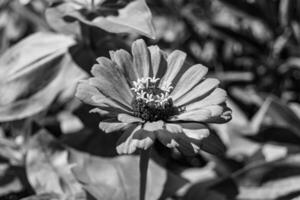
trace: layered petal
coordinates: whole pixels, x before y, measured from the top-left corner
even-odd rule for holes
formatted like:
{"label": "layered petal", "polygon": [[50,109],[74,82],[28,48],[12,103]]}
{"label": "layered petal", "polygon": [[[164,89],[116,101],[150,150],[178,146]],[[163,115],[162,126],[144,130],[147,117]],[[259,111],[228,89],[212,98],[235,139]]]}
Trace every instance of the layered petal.
{"label": "layered petal", "polygon": [[95,78],[90,78],[89,80],[89,84],[95,87],[103,94],[107,97],[111,98],[125,106],[130,107],[130,104],[133,97],[129,87],[123,75],[119,72],[111,61],[102,57],[98,59],[99,65],[94,65],[91,71]]}
{"label": "layered petal", "polygon": [[136,41],[132,44],[133,66],[135,71],[136,70],[139,77],[139,78],[148,77],[149,77],[150,67],[151,67],[150,54],[148,49],[144,41],[140,39]]}
{"label": "layered petal", "polygon": [[[90,105],[96,106],[102,110],[107,112],[122,113],[130,113],[130,110],[114,100],[110,98],[105,96],[95,87],[89,84],[88,80],[83,80],[79,82],[75,95],[78,98],[82,101]],[[101,110],[94,110],[92,112],[98,112],[101,114]]]}
{"label": "layered petal", "polygon": [[180,106],[185,105],[191,102],[203,99],[204,98],[210,94],[213,90],[217,88],[219,84],[219,80],[211,78],[207,78],[201,82],[191,90],[184,95],[182,97],[178,99],[174,99],[174,103],[176,106]]}
{"label": "layered petal", "polygon": [[196,64],[198,65],[194,65],[187,70],[180,78],[174,89],[171,94],[171,95],[174,101],[175,100],[179,98],[190,90],[197,84],[202,80],[207,73],[208,69],[202,65],[200,64]]}
{"label": "layered petal", "polygon": [[123,113],[118,115],[118,120],[125,123],[130,123],[139,122],[143,122],[143,120],[137,117],[135,117],[131,115]]}
{"label": "layered petal", "polygon": [[141,125],[135,126],[137,125],[133,125],[125,131],[119,139],[117,143],[117,152],[120,154],[129,154],[133,153],[138,149],[147,149],[153,144],[155,140],[155,136],[154,132],[144,130]]}
{"label": "layered petal", "polygon": [[154,77],[162,79],[161,78],[163,77],[167,70],[168,65],[166,60],[158,46],[152,46],[148,47],[150,54],[151,60],[151,64],[150,77]]}
{"label": "layered petal", "polygon": [[104,131],[104,132],[109,133],[117,131],[122,130],[128,127],[130,125],[127,123],[119,122],[114,119],[106,119],[108,120],[101,121],[99,124],[99,128]]}
{"label": "layered petal", "polygon": [[180,127],[181,126],[183,131],[185,135],[192,139],[199,141],[209,136],[210,132],[208,128],[205,124],[201,123],[198,123],[189,122],[185,123],[180,123]]}
{"label": "layered petal", "polygon": [[[210,110],[215,113],[219,113],[217,112],[221,110],[217,107],[213,105],[217,105],[225,103],[226,99],[227,99],[227,95],[226,91],[220,88],[216,88],[215,90],[202,99],[200,97],[200,100],[186,105],[185,110],[188,111],[196,110],[201,109],[208,109],[207,107],[211,108]],[[214,106],[215,107],[208,107],[210,106]]]}
{"label": "layered petal", "polygon": [[128,80],[129,84],[132,84],[132,82],[137,80],[139,76],[137,71],[134,67],[133,69],[133,60],[131,55],[126,51],[122,49],[110,53],[111,59],[116,63],[118,67],[123,73],[127,80]]}
{"label": "layered petal", "polygon": [[191,156],[198,152],[200,148],[195,148],[191,139],[186,136],[183,132],[182,128],[178,125],[174,124],[170,124],[166,123],[164,129],[158,130],[156,132],[158,140],[167,147],[170,148],[175,148],[185,155]]}
{"label": "layered petal", "polygon": [[167,59],[168,67],[166,72],[160,83],[160,88],[164,89],[163,90],[167,88],[171,85],[174,78],[175,78],[182,67],[186,58],[186,53],[183,52],[178,50],[175,50],[169,55]]}

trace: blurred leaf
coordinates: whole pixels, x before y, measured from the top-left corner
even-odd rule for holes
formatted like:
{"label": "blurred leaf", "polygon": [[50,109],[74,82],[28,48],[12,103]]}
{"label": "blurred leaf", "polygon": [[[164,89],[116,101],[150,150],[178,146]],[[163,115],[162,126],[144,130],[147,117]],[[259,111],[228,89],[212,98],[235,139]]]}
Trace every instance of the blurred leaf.
{"label": "blurred leaf", "polygon": [[[139,160],[138,156],[123,156],[112,158],[106,158],[93,156],[70,149],[66,148],[45,131],[42,130],[31,140],[26,159],[28,178],[33,187],[38,194],[49,193],[55,193],[59,195],[60,199],[87,199],[86,195],[83,190],[82,187],[97,199],[131,199],[129,200],[139,199]],[[163,168],[152,161],[150,161],[148,172],[148,181],[146,194],[148,199],[158,199],[162,193],[167,176],[166,172]]]}
{"label": "blurred leaf", "polygon": [[296,2],[292,0],[287,1],[285,0],[281,0],[279,6],[279,10],[280,20],[279,18],[281,25],[281,26],[285,27],[289,25],[290,25],[291,21],[290,22],[291,18],[292,10],[295,5]]}
{"label": "blurred leaf", "polygon": [[24,189],[24,184],[23,186],[22,182],[18,176],[17,169],[18,168],[12,168],[10,164],[6,162],[6,163],[2,161],[0,164],[0,197],[3,195],[8,194],[12,192],[18,192]]}
{"label": "blurred leaf", "polygon": [[50,193],[55,193],[59,196],[61,200],[76,199],[85,199],[86,195],[83,189],[72,174],[71,169],[72,165],[68,162],[69,154],[66,148],[62,145],[54,140],[54,138],[44,130],[40,130],[31,140],[29,144],[29,148],[26,157],[26,167],[28,179],[32,187],[33,187],[37,194]]}
{"label": "blurred leaf", "polygon": [[244,43],[246,46],[250,46],[263,53],[266,48],[265,44],[262,43],[258,40],[249,34],[249,31],[247,34],[242,32],[238,30],[235,30],[233,29],[220,24],[211,24],[211,27],[216,31],[223,36],[227,37],[240,43]]}
{"label": "blurred leaf", "polygon": [[262,151],[262,152],[264,156],[266,161],[272,161],[280,159],[286,157],[288,153],[288,151],[286,147],[284,147],[276,145],[267,144],[263,146]]}
{"label": "blurred leaf", "polygon": [[226,151],[226,147],[222,140],[221,139],[218,135],[217,133],[212,130],[211,129],[209,136],[203,139],[201,145],[201,149],[205,151],[214,155],[224,155]]}
{"label": "blurred leaf", "polygon": [[34,195],[24,198],[20,199],[23,200],[60,200],[60,199],[59,195],[58,195],[54,193],[46,193],[44,194]]}
{"label": "blurred leaf", "polygon": [[273,97],[271,102],[270,107],[268,111],[268,115],[271,117],[272,123],[273,124],[286,127],[292,130],[296,135],[296,136],[300,137],[300,118],[288,107],[289,106],[277,98]]}
{"label": "blurred leaf", "polygon": [[[20,119],[33,115],[47,108],[57,96],[57,95],[65,90],[74,88],[76,81],[86,76],[72,61],[70,57],[67,53],[70,46],[74,45],[75,41],[72,38],[62,35],[50,33],[37,33],[28,37],[5,52],[0,58],[0,121],[8,121]],[[68,79],[64,78],[68,75]]]}
{"label": "blurred leaf", "polygon": [[[139,200],[139,156],[121,156],[114,158],[104,158],[92,156],[85,154],[79,154],[75,152],[75,154],[71,154],[71,159],[76,164],[73,170],[75,176],[82,184],[85,189],[97,199],[117,200],[121,199],[128,200]],[[155,200],[159,198],[163,190],[166,179],[166,171],[161,167],[152,161],[149,162],[146,196],[148,200]]]}
{"label": "blurred leaf", "polygon": [[60,33],[71,35],[75,35],[80,36],[80,27],[79,22],[75,21],[68,21],[63,19],[65,12],[65,10],[63,6],[59,7],[50,7],[45,10],[45,16],[48,23],[54,30]]}
{"label": "blurred leaf", "polygon": [[21,163],[23,159],[23,152],[21,147],[15,141],[11,140],[8,139],[3,136],[0,136],[0,156],[6,159],[11,163]]}
{"label": "blurred leaf", "polygon": [[228,200],[235,199],[235,197],[238,193],[238,189],[236,184],[233,179],[227,178],[222,180],[222,179],[215,181],[203,183],[196,183],[191,186],[183,198],[183,200],[192,200],[196,199],[211,200]]}
{"label": "blurred leaf", "polygon": [[60,122],[60,127],[63,133],[67,134],[72,133],[78,132],[84,128],[84,126],[80,119],[71,113],[66,111],[63,111],[58,114],[58,119]]}
{"label": "blurred leaf", "polygon": [[250,72],[240,72],[230,71],[227,71],[223,72],[218,72],[213,75],[221,81],[224,82],[249,82],[253,81],[254,77],[254,75]]}
{"label": "blurred leaf", "polygon": [[163,200],[169,197],[177,195],[178,196],[182,196],[183,193],[185,193],[187,188],[190,184],[187,180],[180,176],[169,171],[168,171],[167,175],[167,179],[162,193],[159,199],[159,200]]}
{"label": "blurred leaf", "polygon": [[278,161],[259,163],[261,164],[256,163],[252,166],[247,167],[242,173],[237,173],[236,179],[239,183],[240,194],[238,195],[237,199],[256,199],[274,199],[278,200],[283,199],[292,199],[300,195],[299,187],[300,181],[300,172],[299,168],[300,164],[300,159],[299,153],[295,155],[290,155],[284,159],[276,160]]}
{"label": "blurred leaf", "polygon": [[259,109],[252,118],[249,125],[248,130],[247,129],[243,132],[248,132],[250,134],[256,134],[260,129],[264,119],[266,117],[267,111],[268,111],[272,100],[270,99],[272,98],[267,98],[263,103]]}
{"label": "blurred leaf", "polygon": [[[268,5],[264,0],[260,0],[256,1],[257,0],[252,1],[242,0],[237,1],[235,0],[221,0],[222,2],[226,4],[232,8],[237,12],[240,14],[256,18],[256,19],[260,20],[271,27],[274,27],[276,22],[274,21],[273,17],[276,17],[276,13],[274,13],[274,9],[273,7],[269,7],[267,6],[271,6],[272,2],[268,1]],[[273,14],[266,14],[265,10],[267,10]]]}
{"label": "blurred leaf", "polygon": [[208,163],[205,167],[199,168],[191,168],[187,169],[182,172],[181,173],[182,176],[188,180],[193,183],[197,182],[201,182],[214,179],[218,176],[217,175],[214,169],[215,166],[214,163]]}
{"label": "blurred leaf", "polygon": [[254,135],[248,136],[246,137],[253,140],[264,143],[271,142],[275,142],[283,145],[286,144],[290,144],[299,145],[300,143],[300,139],[298,135],[288,127],[272,126],[268,126],[264,128],[263,128]]}
{"label": "blurred leaf", "polygon": [[[116,2],[108,3],[108,1],[91,1],[91,0],[80,3],[74,0],[68,1],[61,0],[60,3],[56,2],[52,6],[51,10],[48,10],[48,21],[50,24],[54,22],[61,22],[61,18],[74,22],[69,18],[73,18],[91,26],[95,26],[105,30],[109,32],[116,33],[129,33],[133,32],[141,34],[153,39],[155,38],[155,32],[152,23],[152,18],[150,10],[146,4],[145,0],[136,0],[130,1],[126,4],[120,2]],[[52,9],[58,9],[56,11]],[[52,26],[56,26],[54,23]]]}

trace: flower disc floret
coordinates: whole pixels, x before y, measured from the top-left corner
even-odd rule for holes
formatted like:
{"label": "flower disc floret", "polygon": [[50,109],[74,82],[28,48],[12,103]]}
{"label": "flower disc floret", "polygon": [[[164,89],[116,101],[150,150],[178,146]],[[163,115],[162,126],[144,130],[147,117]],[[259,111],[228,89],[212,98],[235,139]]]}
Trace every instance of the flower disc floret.
{"label": "flower disc floret", "polygon": [[171,86],[170,86],[164,90],[160,89],[158,85],[159,78],[151,77],[146,77],[133,82],[134,87],[130,89],[133,90],[135,94],[132,103],[133,112],[134,116],[150,122],[162,120],[166,121],[172,116],[177,115],[180,110],[174,107],[172,98],[169,94],[172,88]]}

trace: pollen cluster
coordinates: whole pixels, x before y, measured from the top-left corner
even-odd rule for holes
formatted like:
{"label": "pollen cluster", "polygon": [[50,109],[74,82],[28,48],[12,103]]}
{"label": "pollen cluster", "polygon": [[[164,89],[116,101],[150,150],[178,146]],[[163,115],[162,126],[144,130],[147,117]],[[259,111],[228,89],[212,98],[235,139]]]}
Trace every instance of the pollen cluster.
{"label": "pollen cluster", "polygon": [[151,77],[145,77],[133,82],[133,88],[130,88],[134,91],[135,95],[132,103],[134,114],[134,116],[138,117],[146,121],[151,121],[166,120],[172,116],[178,113],[178,109],[173,106],[173,102],[171,97],[169,94],[172,89],[172,85],[167,87],[168,88],[162,89],[158,87],[159,82],[159,78]]}

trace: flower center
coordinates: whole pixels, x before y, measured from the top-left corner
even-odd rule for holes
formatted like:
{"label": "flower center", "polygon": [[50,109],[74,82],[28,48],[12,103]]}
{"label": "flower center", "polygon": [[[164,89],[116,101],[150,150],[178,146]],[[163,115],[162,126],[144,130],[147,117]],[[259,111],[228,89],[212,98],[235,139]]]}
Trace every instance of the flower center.
{"label": "flower center", "polygon": [[146,77],[133,82],[134,87],[130,88],[135,92],[135,97],[132,103],[134,114],[134,116],[138,117],[146,121],[150,121],[167,120],[172,116],[178,114],[178,108],[174,107],[172,98],[169,94],[173,86],[169,86],[164,89],[158,88],[159,78],[154,78]]}

